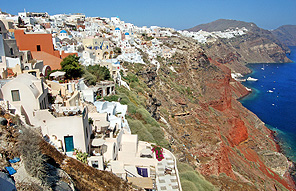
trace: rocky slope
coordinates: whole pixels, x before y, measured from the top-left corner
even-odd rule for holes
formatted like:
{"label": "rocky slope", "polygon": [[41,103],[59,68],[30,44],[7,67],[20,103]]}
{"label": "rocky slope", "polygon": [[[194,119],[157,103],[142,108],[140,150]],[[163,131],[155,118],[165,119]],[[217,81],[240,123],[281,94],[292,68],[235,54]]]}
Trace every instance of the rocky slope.
{"label": "rocky slope", "polygon": [[[136,87],[131,89],[137,94],[146,97],[147,100],[153,97],[152,101],[146,101],[147,107],[153,116],[159,116],[162,121],[166,139],[170,141],[170,148],[178,158],[180,162],[187,162],[199,172],[219,190],[295,190],[295,186],[288,172],[290,164],[285,157],[278,153],[278,149],[273,139],[272,133],[259,118],[241,105],[236,99],[248,93],[242,85],[232,79],[229,68],[214,59],[208,57],[206,52],[189,39],[179,39],[182,43],[182,48],[178,48],[177,53],[171,60],[160,60],[160,67],[139,66],[134,64],[125,64],[130,72],[136,74],[139,80],[145,82],[149,88],[138,91]],[[166,46],[178,47],[178,40],[176,39]],[[181,186],[187,187],[187,182]]]}
{"label": "rocky slope", "polygon": [[271,31],[272,34],[277,38],[284,44],[287,46],[296,46],[296,25],[285,25]]}
{"label": "rocky slope", "polygon": [[270,31],[259,28],[256,24],[239,21],[231,20],[220,19],[211,23],[199,25],[187,30],[190,31],[197,31],[201,30],[209,32],[218,31],[224,31],[227,29],[246,28],[248,31],[243,35],[228,39],[224,38],[219,39],[216,41],[211,43],[207,43],[204,48],[205,52],[214,60],[220,63],[224,64],[234,72],[238,72],[244,74],[251,72],[245,65],[248,63],[276,63],[291,62],[286,56],[286,52],[290,50],[274,36]]}
{"label": "rocky slope", "polygon": [[197,31],[201,30],[209,32],[218,31],[225,31],[226,29],[233,28],[233,29],[238,28],[242,28],[244,27],[249,30],[252,30],[252,28],[257,27],[256,24],[247,22],[234,20],[223,19],[219,19],[215,21],[209,23],[203,24],[198,25],[189,29],[186,30],[191,31]]}

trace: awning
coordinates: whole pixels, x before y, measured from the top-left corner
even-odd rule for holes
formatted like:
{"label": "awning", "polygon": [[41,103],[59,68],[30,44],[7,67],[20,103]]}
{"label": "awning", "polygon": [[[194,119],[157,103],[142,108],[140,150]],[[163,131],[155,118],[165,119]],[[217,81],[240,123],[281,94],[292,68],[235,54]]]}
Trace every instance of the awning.
{"label": "awning", "polygon": [[63,76],[67,73],[63,71],[57,71],[52,73],[51,72],[50,77],[55,77],[55,78]]}
{"label": "awning", "polygon": [[103,139],[93,139],[92,144],[92,146],[102,146],[106,141]]}
{"label": "awning", "polygon": [[148,189],[153,189],[153,182],[151,178],[149,177],[127,177],[128,181],[129,182],[130,182],[135,185],[141,188]]}

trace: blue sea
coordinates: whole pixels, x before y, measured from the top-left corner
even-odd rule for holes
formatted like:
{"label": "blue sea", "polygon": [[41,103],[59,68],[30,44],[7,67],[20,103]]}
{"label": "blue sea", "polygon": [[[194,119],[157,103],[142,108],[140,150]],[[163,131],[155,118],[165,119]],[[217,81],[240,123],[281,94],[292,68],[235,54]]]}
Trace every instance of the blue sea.
{"label": "blue sea", "polygon": [[277,137],[285,155],[294,162],[296,162],[296,62],[296,47],[289,47],[292,53],[287,55],[294,63],[265,64],[267,63],[255,64],[248,64],[248,66],[253,72],[247,76],[258,79],[258,81],[248,81],[242,83],[246,86],[254,91],[251,94],[241,100],[240,100],[243,105],[254,113],[264,122],[265,122],[270,129],[277,131]]}

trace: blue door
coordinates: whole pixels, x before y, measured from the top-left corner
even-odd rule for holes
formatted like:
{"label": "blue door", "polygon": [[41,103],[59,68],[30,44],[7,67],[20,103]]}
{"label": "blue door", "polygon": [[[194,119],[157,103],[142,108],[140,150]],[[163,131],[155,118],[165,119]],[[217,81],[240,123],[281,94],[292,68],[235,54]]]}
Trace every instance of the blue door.
{"label": "blue door", "polygon": [[69,152],[74,151],[74,147],[73,136],[66,136],[64,137],[65,145],[66,152]]}
{"label": "blue door", "polygon": [[143,177],[148,177],[148,172],[147,168],[141,168],[137,167],[138,174],[142,176]]}

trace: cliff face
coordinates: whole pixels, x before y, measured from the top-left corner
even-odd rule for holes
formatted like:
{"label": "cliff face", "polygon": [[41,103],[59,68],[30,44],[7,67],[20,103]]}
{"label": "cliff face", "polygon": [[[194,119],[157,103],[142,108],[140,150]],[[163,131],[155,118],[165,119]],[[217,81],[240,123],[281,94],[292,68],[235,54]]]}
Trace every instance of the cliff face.
{"label": "cliff face", "polygon": [[[141,74],[138,78],[150,84],[150,94],[146,93],[147,99],[151,97],[155,98],[154,103],[158,103],[154,113],[156,112],[170,124],[165,127],[166,136],[170,142],[171,149],[177,156],[180,161],[185,161],[191,164],[198,171],[221,190],[255,190],[284,190],[285,188],[291,190],[295,189],[295,185],[291,180],[287,172],[289,165],[285,157],[278,160],[281,160],[273,168],[265,157],[271,156],[263,153],[277,153],[277,147],[273,139],[271,132],[258,117],[242,106],[236,99],[248,93],[244,87],[231,79],[230,71],[227,67],[214,59],[209,59],[204,51],[195,45],[190,40],[182,39],[188,48],[179,49],[174,57],[168,61],[160,60],[160,66],[158,70],[154,70],[150,68],[144,67]],[[128,69],[133,72],[132,66]],[[149,108],[152,102],[147,103]]]}
{"label": "cliff face", "polygon": [[287,46],[296,46],[296,25],[285,25],[271,31],[273,35],[277,38],[284,44]]}
{"label": "cliff face", "polygon": [[218,31],[224,31],[227,29],[246,28],[247,30],[246,34],[233,38],[227,39],[225,38],[216,40],[215,42],[209,43],[204,47],[206,54],[210,56],[214,60],[220,63],[224,64],[233,71],[238,72],[244,74],[251,72],[244,64],[251,63],[276,63],[291,62],[286,56],[286,52],[289,51],[288,47],[276,38],[270,31],[260,28],[253,23],[249,23],[241,21],[229,20],[221,19],[216,21],[206,24],[199,25],[187,30],[192,31],[197,31],[201,30],[209,32]]}
{"label": "cliff face", "polygon": [[278,63],[291,62],[286,56],[286,51],[279,45],[271,40],[261,36],[256,35],[255,33],[250,32],[241,37],[230,39],[220,39],[213,43],[208,45],[204,49],[206,54],[210,55],[212,59],[222,64],[224,64],[233,71],[245,74],[250,72],[249,68],[245,66],[248,63]]}

